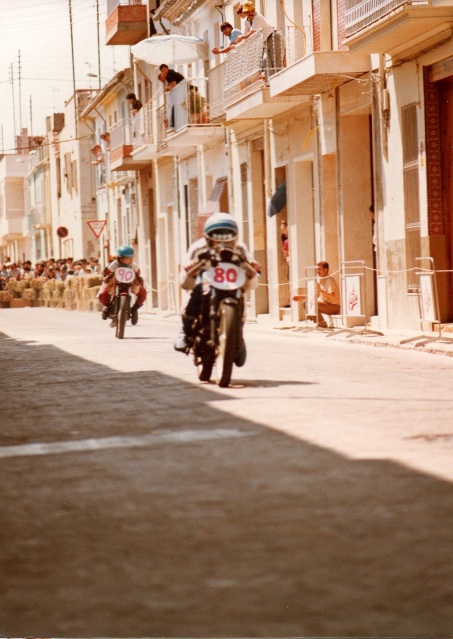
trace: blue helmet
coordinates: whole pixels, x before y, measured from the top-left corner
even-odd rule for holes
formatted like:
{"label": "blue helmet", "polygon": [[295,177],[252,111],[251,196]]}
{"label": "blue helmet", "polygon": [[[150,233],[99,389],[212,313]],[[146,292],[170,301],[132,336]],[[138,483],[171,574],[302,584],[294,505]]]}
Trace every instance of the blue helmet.
{"label": "blue helmet", "polygon": [[220,241],[230,241],[236,239],[238,236],[238,224],[230,214],[221,212],[211,215],[207,220],[204,227],[204,235],[206,239]]}
{"label": "blue helmet", "polygon": [[134,250],[131,246],[127,245],[123,245],[118,248],[116,253],[117,257],[121,258],[133,258],[134,256]]}

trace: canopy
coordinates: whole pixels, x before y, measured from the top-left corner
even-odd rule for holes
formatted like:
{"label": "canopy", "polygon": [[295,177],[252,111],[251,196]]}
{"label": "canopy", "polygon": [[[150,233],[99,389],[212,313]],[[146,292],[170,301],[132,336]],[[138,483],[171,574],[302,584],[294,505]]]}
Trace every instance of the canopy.
{"label": "canopy", "polygon": [[159,66],[162,64],[173,65],[193,63],[201,59],[207,59],[208,50],[207,45],[203,39],[193,36],[187,36],[175,34],[168,35],[155,35],[142,41],[131,47],[131,51],[137,60],[141,60],[149,64]]}

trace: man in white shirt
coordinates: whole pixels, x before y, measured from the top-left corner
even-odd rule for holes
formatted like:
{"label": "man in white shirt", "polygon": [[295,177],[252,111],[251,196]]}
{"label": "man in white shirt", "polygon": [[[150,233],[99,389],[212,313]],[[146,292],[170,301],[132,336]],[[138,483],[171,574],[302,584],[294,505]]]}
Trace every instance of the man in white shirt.
{"label": "man in white shirt", "polygon": [[263,31],[264,47],[263,71],[267,79],[283,67],[283,57],[282,38],[281,33],[277,30],[267,21],[265,17],[256,12],[254,3],[250,1],[246,1],[242,7],[242,13],[247,15],[243,29],[243,35],[236,39],[235,44],[247,39],[260,29]]}

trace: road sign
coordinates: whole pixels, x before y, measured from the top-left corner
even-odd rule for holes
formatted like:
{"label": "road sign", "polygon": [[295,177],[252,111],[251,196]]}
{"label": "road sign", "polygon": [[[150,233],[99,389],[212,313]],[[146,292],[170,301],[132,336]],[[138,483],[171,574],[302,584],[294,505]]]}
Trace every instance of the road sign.
{"label": "road sign", "polygon": [[87,221],[87,223],[90,228],[97,238],[99,238],[107,223],[107,220],[89,220],[91,221]]}
{"label": "road sign", "polygon": [[67,237],[69,233],[68,229],[65,227],[63,226],[61,226],[57,228],[56,233],[58,237],[63,238]]}

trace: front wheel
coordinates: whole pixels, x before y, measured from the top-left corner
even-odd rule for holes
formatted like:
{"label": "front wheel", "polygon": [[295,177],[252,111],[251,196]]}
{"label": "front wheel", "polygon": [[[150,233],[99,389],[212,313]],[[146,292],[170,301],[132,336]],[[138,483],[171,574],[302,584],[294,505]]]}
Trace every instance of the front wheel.
{"label": "front wheel", "polygon": [[237,307],[227,304],[222,303],[220,310],[219,341],[219,350],[216,363],[217,373],[217,382],[220,387],[228,387],[231,380],[233,365],[237,350]]}
{"label": "front wheel", "polygon": [[125,324],[129,316],[129,311],[130,301],[129,296],[123,295],[120,298],[117,323],[116,330],[116,337],[123,340],[124,336]]}

